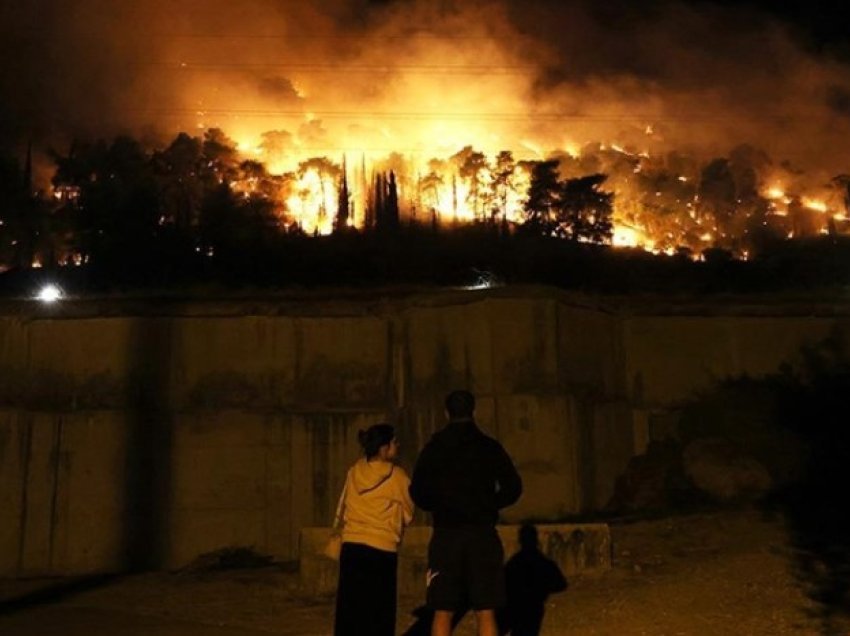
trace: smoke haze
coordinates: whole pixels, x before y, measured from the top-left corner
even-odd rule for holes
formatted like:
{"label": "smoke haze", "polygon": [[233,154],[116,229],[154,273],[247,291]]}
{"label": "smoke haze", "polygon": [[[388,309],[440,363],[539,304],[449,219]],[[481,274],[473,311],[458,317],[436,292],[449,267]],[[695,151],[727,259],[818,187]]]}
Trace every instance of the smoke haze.
{"label": "smoke haze", "polygon": [[285,131],[303,153],[336,156],[348,151],[445,156],[468,144],[489,152],[508,148],[525,159],[594,142],[626,144],[637,152],[683,151],[707,158],[746,143],[764,149],[775,162],[786,161],[820,180],[848,170],[847,136],[850,131],[850,71],[846,65],[804,48],[790,26],[761,12],[712,5],[659,2],[638,8],[628,3],[567,3],[502,0],[485,2],[340,0],[318,3],[245,0],[238,2],[188,0],[119,2],[104,0],[34,0],[28,3],[0,5],[2,68],[0,72],[0,140],[17,151],[30,138],[40,147],[65,145],[72,137],[101,138],[125,132],[156,144],[179,132],[217,126],[246,147],[262,143],[265,131]]}

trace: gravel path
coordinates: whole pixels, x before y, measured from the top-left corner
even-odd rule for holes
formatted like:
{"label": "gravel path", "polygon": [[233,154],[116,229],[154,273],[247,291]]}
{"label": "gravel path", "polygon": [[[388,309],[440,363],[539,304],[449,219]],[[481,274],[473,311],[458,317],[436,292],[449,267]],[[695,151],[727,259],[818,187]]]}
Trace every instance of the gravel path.
{"label": "gravel path", "polygon": [[[749,510],[689,516],[611,526],[614,543],[614,568],[602,577],[570,579],[568,589],[548,599],[542,636],[667,636],[782,635],[823,636],[807,613],[808,603],[790,573],[789,551],[781,525]],[[173,636],[220,632],[191,630],[193,625],[234,634],[272,633],[284,636],[299,634],[329,634],[332,626],[333,599],[306,599],[298,594],[297,575],[269,569],[187,574],[159,574],[131,577],[68,598],[57,605],[0,617],[0,633],[18,633],[7,629],[13,619],[20,625],[30,616],[34,627],[45,612],[89,612],[89,634],[133,635],[137,633],[93,628],[97,611],[113,618],[117,614],[172,621],[171,631],[158,631],[152,623],[144,633]],[[419,599],[402,599],[399,620],[399,634],[409,627]],[[455,633],[463,636],[475,633],[473,620],[468,616]],[[33,635],[59,633],[28,630],[19,632]],[[184,625],[186,631],[174,631],[174,625]]]}

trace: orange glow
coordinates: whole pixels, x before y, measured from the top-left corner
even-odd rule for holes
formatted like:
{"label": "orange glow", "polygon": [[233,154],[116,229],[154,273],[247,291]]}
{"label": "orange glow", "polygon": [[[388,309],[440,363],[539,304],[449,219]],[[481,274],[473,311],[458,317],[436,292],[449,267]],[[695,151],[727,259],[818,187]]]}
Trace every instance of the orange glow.
{"label": "orange glow", "polygon": [[823,201],[806,197],[803,197],[802,202],[803,205],[808,208],[820,212],[825,213],[829,210],[827,204]]}
{"label": "orange glow", "polygon": [[644,241],[642,235],[636,229],[623,225],[621,225],[614,228],[612,240],[612,244],[616,247],[641,247]]}
{"label": "orange glow", "polygon": [[337,186],[333,180],[322,174],[315,168],[307,169],[297,182],[295,191],[285,202],[287,207],[294,215],[302,230],[309,234],[316,233],[324,235],[330,234],[333,228],[333,219],[336,209]]}

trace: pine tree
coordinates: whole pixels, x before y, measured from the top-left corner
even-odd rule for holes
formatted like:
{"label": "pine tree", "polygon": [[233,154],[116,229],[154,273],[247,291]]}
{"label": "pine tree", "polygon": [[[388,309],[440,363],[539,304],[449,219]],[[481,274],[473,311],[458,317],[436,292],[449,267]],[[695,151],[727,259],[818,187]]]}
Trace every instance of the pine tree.
{"label": "pine tree", "polygon": [[338,232],[345,231],[348,226],[350,215],[350,196],[348,188],[345,157],[343,157],[342,170],[340,181],[337,212],[334,221],[334,232]]}
{"label": "pine tree", "polygon": [[398,199],[397,184],[394,172],[390,170],[387,188],[386,209],[385,211],[387,228],[393,230],[398,228],[399,224],[399,206]]}
{"label": "pine tree", "polygon": [[364,229],[369,230],[374,228],[376,220],[376,213],[375,188],[374,184],[376,176],[372,174],[372,186],[368,184],[365,171],[365,159],[364,157],[363,170],[361,177],[361,186],[363,190],[364,208]]}
{"label": "pine tree", "polygon": [[376,229],[382,229],[385,225],[385,193],[384,178],[382,173],[377,173],[375,178],[374,189],[374,216]]}
{"label": "pine tree", "polygon": [[458,219],[458,207],[457,184],[457,175],[453,173],[452,178],[452,197],[453,215],[453,219],[456,223]]}
{"label": "pine tree", "polygon": [[558,178],[558,161],[554,160],[535,162],[532,168],[530,185],[524,207],[525,219],[524,228],[533,232],[549,236],[553,233],[556,225],[554,219],[559,202],[560,186]]}

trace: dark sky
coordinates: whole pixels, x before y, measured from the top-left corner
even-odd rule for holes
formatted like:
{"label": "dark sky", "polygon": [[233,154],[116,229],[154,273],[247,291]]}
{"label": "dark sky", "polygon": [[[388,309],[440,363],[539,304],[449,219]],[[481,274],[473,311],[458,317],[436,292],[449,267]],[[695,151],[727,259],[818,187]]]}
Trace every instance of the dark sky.
{"label": "dark sky", "polygon": [[848,33],[847,22],[840,12],[835,11],[838,4],[834,1],[814,0],[754,0],[750,2],[737,2],[733,0],[718,0],[719,4],[732,7],[751,6],[761,11],[775,16],[795,28],[810,46],[821,49],[827,48],[844,49],[848,43]]}

